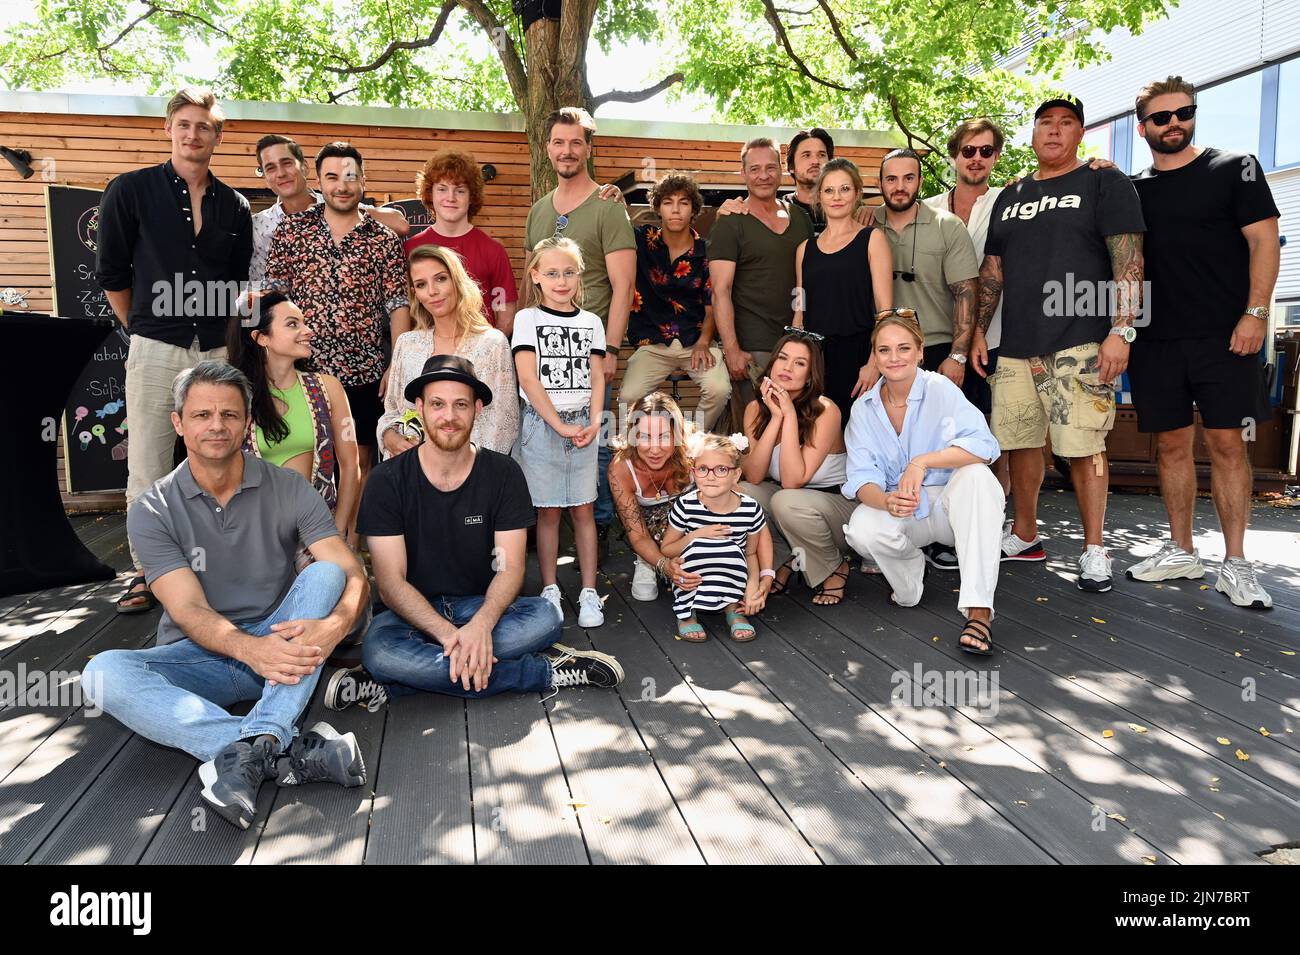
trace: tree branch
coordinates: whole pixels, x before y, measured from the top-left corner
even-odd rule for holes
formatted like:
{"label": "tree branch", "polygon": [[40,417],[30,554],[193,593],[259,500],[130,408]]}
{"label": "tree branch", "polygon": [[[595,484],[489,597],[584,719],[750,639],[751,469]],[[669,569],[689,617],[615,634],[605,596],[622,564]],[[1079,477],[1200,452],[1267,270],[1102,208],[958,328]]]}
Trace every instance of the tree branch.
{"label": "tree branch", "polygon": [[324,68],[339,75],[352,75],[373,71],[382,67],[398,50],[415,50],[433,46],[439,38],[456,6],[456,0],[445,0],[437,18],[428,36],[422,39],[407,41],[394,41],[372,62],[358,66],[337,67],[327,66]]}
{"label": "tree branch", "polygon": [[655,96],[674,85],[683,81],[684,77],[682,73],[676,71],[652,86],[636,91],[629,91],[611,90],[598,96],[591,97],[593,111],[608,102],[642,102]]}
{"label": "tree branch", "polygon": [[902,118],[896,95],[892,93],[889,96],[889,103],[894,120],[907,139],[909,149],[913,147],[914,141],[923,144],[928,150],[927,155],[922,157],[923,163],[929,167],[936,174],[942,174],[941,168],[934,165],[933,157],[944,154],[927,140],[919,135],[912,132],[904,122]]}
{"label": "tree branch", "polygon": [[525,109],[528,101],[528,75],[513,39],[491,10],[482,0],[457,0],[458,4],[467,11],[488,35],[489,40],[497,50],[517,105],[521,110]]}
{"label": "tree branch", "polygon": [[852,92],[849,88],[834,82],[823,79],[813,74],[795,51],[791,43],[774,5],[771,0],[763,0],[765,15],[790,59],[795,63],[800,73],[809,79],[821,85],[845,92]]}
{"label": "tree branch", "polygon": [[817,0],[818,4],[825,13],[834,35],[842,48],[851,61],[858,62],[858,56],[847,40],[836,17],[827,0]]}

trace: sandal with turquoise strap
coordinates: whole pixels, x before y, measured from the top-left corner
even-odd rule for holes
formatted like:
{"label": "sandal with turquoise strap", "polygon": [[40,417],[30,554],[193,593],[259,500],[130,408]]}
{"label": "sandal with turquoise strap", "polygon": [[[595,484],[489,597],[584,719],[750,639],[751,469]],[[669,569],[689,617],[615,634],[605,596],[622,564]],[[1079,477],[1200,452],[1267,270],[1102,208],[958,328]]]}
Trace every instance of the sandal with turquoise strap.
{"label": "sandal with turquoise strap", "polygon": [[696,620],[686,621],[679,620],[677,624],[677,632],[679,639],[688,642],[704,642],[708,639],[708,635],[704,628]]}
{"label": "sandal with turquoise strap", "polygon": [[730,637],[733,642],[748,642],[754,640],[757,634],[753,626],[741,612],[733,610],[727,610],[724,615],[730,631]]}

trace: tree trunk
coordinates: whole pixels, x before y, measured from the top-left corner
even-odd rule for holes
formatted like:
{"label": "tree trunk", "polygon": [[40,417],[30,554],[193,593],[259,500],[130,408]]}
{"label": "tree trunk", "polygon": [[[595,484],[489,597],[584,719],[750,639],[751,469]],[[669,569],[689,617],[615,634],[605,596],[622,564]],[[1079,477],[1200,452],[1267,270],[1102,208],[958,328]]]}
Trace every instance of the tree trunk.
{"label": "tree trunk", "polygon": [[525,120],[530,159],[532,197],[535,201],[555,187],[555,175],[547,156],[545,122],[551,111],[566,106],[579,106],[591,110],[591,97],[586,79],[586,53],[590,24],[586,17],[575,16],[560,21],[541,19],[531,24],[525,36],[525,51],[528,80],[526,102],[520,104]]}

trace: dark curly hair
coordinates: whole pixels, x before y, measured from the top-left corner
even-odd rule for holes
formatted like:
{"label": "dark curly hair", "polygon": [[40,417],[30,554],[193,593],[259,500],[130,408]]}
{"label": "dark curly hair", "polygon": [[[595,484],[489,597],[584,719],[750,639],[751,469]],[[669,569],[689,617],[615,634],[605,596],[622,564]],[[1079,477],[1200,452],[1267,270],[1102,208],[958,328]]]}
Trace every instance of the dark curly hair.
{"label": "dark curly hair", "polygon": [[429,158],[423,168],[415,177],[415,192],[425,208],[433,212],[433,188],[439,182],[445,180],[464,185],[469,190],[469,202],[468,217],[471,221],[483,207],[485,184],[479,164],[471,154],[455,150],[448,149],[439,151]]}
{"label": "dark curly hair", "polygon": [[657,181],[650,194],[650,204],[657,213],[662,202],[671,195],[684,194],[691,202],[693,214],[698,215],[703,207],[704,203],[702,194],[694,177],[684,172],[673,170],[668,172]]}

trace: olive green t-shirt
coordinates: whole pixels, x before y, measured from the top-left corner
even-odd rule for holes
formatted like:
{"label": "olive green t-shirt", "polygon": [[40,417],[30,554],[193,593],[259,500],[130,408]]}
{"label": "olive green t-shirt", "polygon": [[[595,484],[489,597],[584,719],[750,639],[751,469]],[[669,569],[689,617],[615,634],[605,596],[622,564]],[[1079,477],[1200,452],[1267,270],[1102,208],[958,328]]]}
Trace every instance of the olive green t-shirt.
{"label": "olive green t-shirt", "polygon": [[[953,337],[954,296],[948,286],[978,277],[979,267],[972,239],[960,217],[945,211],[935,210],[918,199],[916,220],[903,228],[901,235],[887,225],[886,210],[883,205],[875,208],[874,220],[889,240],[894,259],[893,303],[895,307],[909,306],[917,310],[919,323],[924,333],[926,346],[952,343]],[[909,282],[900,277],[903,272],[915,273],[914,281]]]}
{"label": "olive green t-shirt", "polygon": [[[567,224],[558,234],[577,243],[583,253],[582,308],[597,315],[607,323],[612,295],[605,259],[606,254],[636,247],[635,235],[626,208],[619,201],[599,199],[597,186],[585,201],[567,214]],[[524,244],[530,252],[538,242],[557,234],[557,214],[553,201],[555,194],[553,190],[533,204],[527,219]]]}
{"label": "olive green t-shirt", "polygon": [[769,352],[793,318],[794,291],[796,284],[795,254],[800,243],[814,237],[813,227],[806,213],[796,205],[788,202],[784,204],[791,219],[786,230],[778,235],[755,216],[747,214],[720,215],[714,222],[708,240],[708,259],[735,262],[735,271],[731,292],[737,338],[742,350]]}

